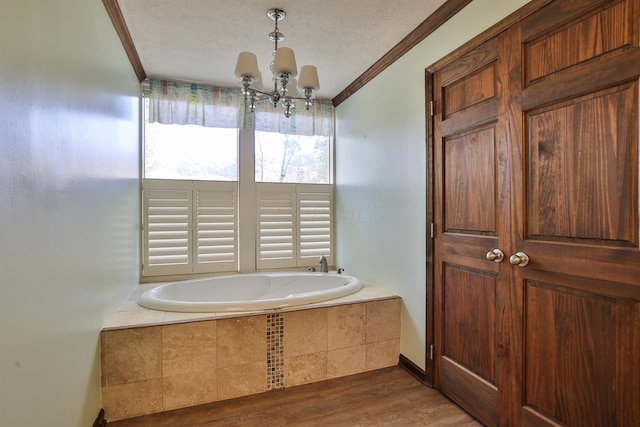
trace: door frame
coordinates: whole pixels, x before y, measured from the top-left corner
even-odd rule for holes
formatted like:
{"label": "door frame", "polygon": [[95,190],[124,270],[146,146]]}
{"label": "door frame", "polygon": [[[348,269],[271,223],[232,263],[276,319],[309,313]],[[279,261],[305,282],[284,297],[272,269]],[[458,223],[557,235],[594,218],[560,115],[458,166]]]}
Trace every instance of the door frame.
{"label": "door frame", "polygon": [[426,323],[425,328],[426,332],[425,365],[425,384],[433,387],[435,370],[434,351],[435,339],[434,335],[435,329],[434,298],[435,294],[434,281],[434,239],[435,235],[434,200],[434,165],[433,110],[434,106],[433,99],[433,73],[425,69],[425,107],[426,145],[426,254],[425,262],[426,274],[426,317]]}

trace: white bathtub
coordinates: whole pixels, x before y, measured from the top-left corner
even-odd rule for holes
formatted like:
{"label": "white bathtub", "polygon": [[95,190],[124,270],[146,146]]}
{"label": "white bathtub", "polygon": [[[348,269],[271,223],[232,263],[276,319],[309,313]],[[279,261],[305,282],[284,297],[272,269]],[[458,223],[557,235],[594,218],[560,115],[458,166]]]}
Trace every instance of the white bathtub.
{"label": "white bathtub", "polygon": [[341,274],[304,272],[300,273],[263,273],[208,277],[177,282],[158,286],[143,293],[137,303],[144,307],[157,310],[181,312],[214,312],[247,311],[283,308],[334,299],[354,293],[360,290],[363,286],[359,279],[352,276]]}

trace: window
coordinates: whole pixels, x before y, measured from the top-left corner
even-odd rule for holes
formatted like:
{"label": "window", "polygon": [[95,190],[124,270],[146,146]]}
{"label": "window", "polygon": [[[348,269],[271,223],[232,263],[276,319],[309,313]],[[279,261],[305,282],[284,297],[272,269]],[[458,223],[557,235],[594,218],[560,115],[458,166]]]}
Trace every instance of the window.
{"label": "window", "polygon": [[145,96],[144,109],[145,120],[144,141],[144,177],[149,179],[160,179],[232,181],[238,181],[238,130],[233,128],[219,128],[194,125],[168,124],[149,121],[149,99]]}
{"label": "window", "polygon": [[[333,264],[333,218],[332,149],[330,136],[289,135],[273,132],[199,126],[194,124],[167,124],[150,120],[149,96],[145,96],[143,207],[143,277],[163,276],[316,266],[322,254]],[[196,93],[192,88],[190,103]]]}
{"label": "window", "polygon": [[255,136],[255,182],[273,182],[329,184],[330,180],[330,137],[321,136],[285,135],[277,133],[256,131]]}

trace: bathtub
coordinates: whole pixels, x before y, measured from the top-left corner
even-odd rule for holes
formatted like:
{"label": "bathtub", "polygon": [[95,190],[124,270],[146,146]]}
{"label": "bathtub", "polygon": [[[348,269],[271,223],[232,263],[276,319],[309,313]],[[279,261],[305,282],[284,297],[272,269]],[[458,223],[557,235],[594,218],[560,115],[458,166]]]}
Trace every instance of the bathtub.
{"label": "bathtub", "polygon": [[157,310],[179,312],[223,312],[265,310],[282,308],[329,300],[345,296],[359,291],[363,286],[360,280],[352,276],[342,274],[303,272],[290,272],[286,273],[267,273],[241,274],[193,279],[161,285],[144,292],[138,300],[138,304],[146,308]]}

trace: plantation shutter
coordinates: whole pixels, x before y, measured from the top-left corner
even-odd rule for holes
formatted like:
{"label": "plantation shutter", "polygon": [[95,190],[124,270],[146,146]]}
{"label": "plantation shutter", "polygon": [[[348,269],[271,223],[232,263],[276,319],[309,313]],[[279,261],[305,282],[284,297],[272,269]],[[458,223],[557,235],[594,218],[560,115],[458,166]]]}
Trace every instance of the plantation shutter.
{"label": "plantation shutter", "polygon": [[[238,203],[237,182],[226,182],[144,179],[143,187],[143,276],[179,275],[183,274],[238,271]],[[332,230],[334,226],[333,205],[333,185],[323,184],[256,183],[257,224],[256,269],[268,269],[318,266],[319,257],[324,255],[330,265],[334,264]]]}
{"label": "plantation shutter", "polygon": [[208,182],[202,181],[194,183],[196,229],[195,230],[196,253],[194,267],[194,272],[216,272],[237,270],[237,182]]}
{"label": "plantation shutter", "polygon": [[143,264],[143,275],[150,275],[183,274],[191,272],[191,258],[190,247],[191,234],[189,228],[191,221],[191,181],[182,181],[145,180],[143,184],[144,237]]}
{"label": "plantation shutter", "polygon": [[320,256],[325,255],[329,264],[333,264],[333,244],[331,233],[333,226],[333,186],[325,184],[296,184],[256,183],[258,217],[257,238],[257,269],[317,266]]}
{"label": "plantation shutter", "polygon": [[237,270],[238,251],[237,246],[237,183],[233,182],[145,179],[143,183],[143,230],[143,276],[149,276],[232,271]]}
{"label": "plantation shutter", "polygon": [[256,183],[256,189],[258,225],[256,268],[260,269],[273,268],[282,268],[295,266],[295,235],[294,231],[295,217],[295,184]]}
{"label": "plantation shutter", "polygon": [[333,186],[324,184],[298,184],[296,190],[298,205],[298,219],[299,241],[298,266],[317,264],[320,257],[324,255],[330,265],[334,264],[333,259],[331,232],[333,225],[332,205],[333,197]]}

